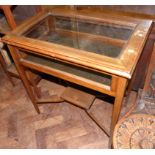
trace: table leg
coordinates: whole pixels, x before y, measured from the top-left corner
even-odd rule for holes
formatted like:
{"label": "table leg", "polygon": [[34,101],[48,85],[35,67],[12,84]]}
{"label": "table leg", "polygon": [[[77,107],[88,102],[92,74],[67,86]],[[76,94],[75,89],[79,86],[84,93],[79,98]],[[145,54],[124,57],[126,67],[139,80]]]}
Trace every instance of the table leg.
{"label": "table leg", "polygon": [[11,28],[12,29],[16,28],[16,23],[14,19],[13,15],[11,11],[11,6],[3,6],[3,10],[8,23]]}
{"label": "table leg", "polygon": [[120,77],[119,76],[118,81],[116,92],[115,100],[113,110],[112,116],[111,127],[111,131],[109,143],[111,146],[112,142],[112,139],[114,128],[118,120],[121,109],[123,99],[127,83],[127,79]]}
{"label": "table leg", "polygon": [[18,60],[20,60],[20,57],[18,53],[17,49],[9,45],[8,46],[8,47],[10,51],[16,65],[16,67],[19,73],[23,83],[30,98],[32,102],[35,109],[36,109],[37,113],[40,113],[40,110],[39,110],[35,96],[30,84],[28,79],[26,75],[26,71],[25,71],[24,67],[23,67],[20,65]]}

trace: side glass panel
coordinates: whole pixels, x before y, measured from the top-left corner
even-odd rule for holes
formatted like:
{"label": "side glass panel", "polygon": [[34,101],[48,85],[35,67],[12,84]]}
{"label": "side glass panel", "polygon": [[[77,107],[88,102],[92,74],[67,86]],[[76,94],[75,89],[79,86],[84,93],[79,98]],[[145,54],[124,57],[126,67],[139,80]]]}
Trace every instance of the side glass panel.
{"label": "side glass panel", "polygon": [[102,84],[109,86],[111,85],[111,76],[109,75],[104,74],[93,71],[83,68],[79,67],[56,60],[38,56],[38,55],[31,54],[26,52],[22,50],[20,50],[20,54],[22,55],[23,59],[29,61],[31,63],[33,63],[44,66],[45,67],[49,67],[58,71],[79,77],[79,78],[83,78],[89,80]]}

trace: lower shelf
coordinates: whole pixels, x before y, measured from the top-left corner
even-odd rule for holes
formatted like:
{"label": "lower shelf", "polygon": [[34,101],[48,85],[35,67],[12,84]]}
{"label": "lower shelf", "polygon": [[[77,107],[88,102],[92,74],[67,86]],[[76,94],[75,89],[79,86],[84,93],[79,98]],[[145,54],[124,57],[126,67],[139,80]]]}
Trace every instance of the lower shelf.
{"label": "lower shelf", "polygon": [[81,91],[77,89],[69,87],[67,87],[63,93],[62,92],[61,98],[65,99],[64,100],[74,104],[75,105],[79,106],[80,107],[85,109],[89,109],[90,107],[93,103],[95,99],[95,96],[90,94],[83,91]]}

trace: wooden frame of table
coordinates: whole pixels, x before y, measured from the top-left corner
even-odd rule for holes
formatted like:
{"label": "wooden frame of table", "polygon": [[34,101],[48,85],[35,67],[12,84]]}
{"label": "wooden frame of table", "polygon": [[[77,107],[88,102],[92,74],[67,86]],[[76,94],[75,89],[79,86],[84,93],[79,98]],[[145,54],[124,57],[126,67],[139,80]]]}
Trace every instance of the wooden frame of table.
{"label": "wooden frame of table", "polygon": [[[130,18],[125,17],[121,17],[123,18],[112,16],[108,18],[106,14],[98,12],[93,12],[93,13],[88,10],[77,11],[61,9],[53,9],[53,12],[42,12],[28,20],[21,25],[12,32],[12,34],[9,34],[2,38],[5,43],[7,43],[19,73],[23,81],[27,91],[37,112],[40,113],[39,109],[37,105],[39,101],[35,96],[31,87],[28,79],[26,75],[26,68],[49,74],[54,76],[77,84],[106,94],[115,97],[114,105],[112,114],[111,131],[112,132],[118,120],[119,115],[121,108],[123,98],[129,79],[131,79],[133,73],[144,46],[151,27],[152,21],[148,20],[138,20]],[[107,22],[111,24],[118,24],[124,27],[130,27],[135,28],[130,38],[127,42],[107,37],[102,39],[107,41],[124,47],[121,55],[117,58],[113,58],[84,51],[81,52],[77,49],[43,41],[26,37],[25,38],[22,34],[42,20],[49,15],[56,15],[66,17],[77,18],[83,20],[87,20],[92,21]],[[110,86],[106,86],[89,80],[66,73],[43,65],[28,61],[21,56],[19,49],[23,50],[30,53],[43,57],[60,61],[65,63],[95,71],[103,74],[110,75],[112,79]],[[47,25],[51,24],[50,20]]]}

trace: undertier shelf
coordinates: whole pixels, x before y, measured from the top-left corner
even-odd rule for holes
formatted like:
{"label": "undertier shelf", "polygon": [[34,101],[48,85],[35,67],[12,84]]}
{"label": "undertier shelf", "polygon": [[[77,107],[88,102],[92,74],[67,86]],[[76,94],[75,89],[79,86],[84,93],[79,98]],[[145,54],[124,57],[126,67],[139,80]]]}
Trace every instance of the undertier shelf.
{"label": "undertier shelf", "polygon": [[80,90],[69,87],[67,87],[61,96],[61,98],[62,98],[66,101],[67,101],[73,104],[83,108],[85,109],[89,109],[90,107],[93,103],[95,99],[95,96],[90,94],[83,91],[80,91]]}

